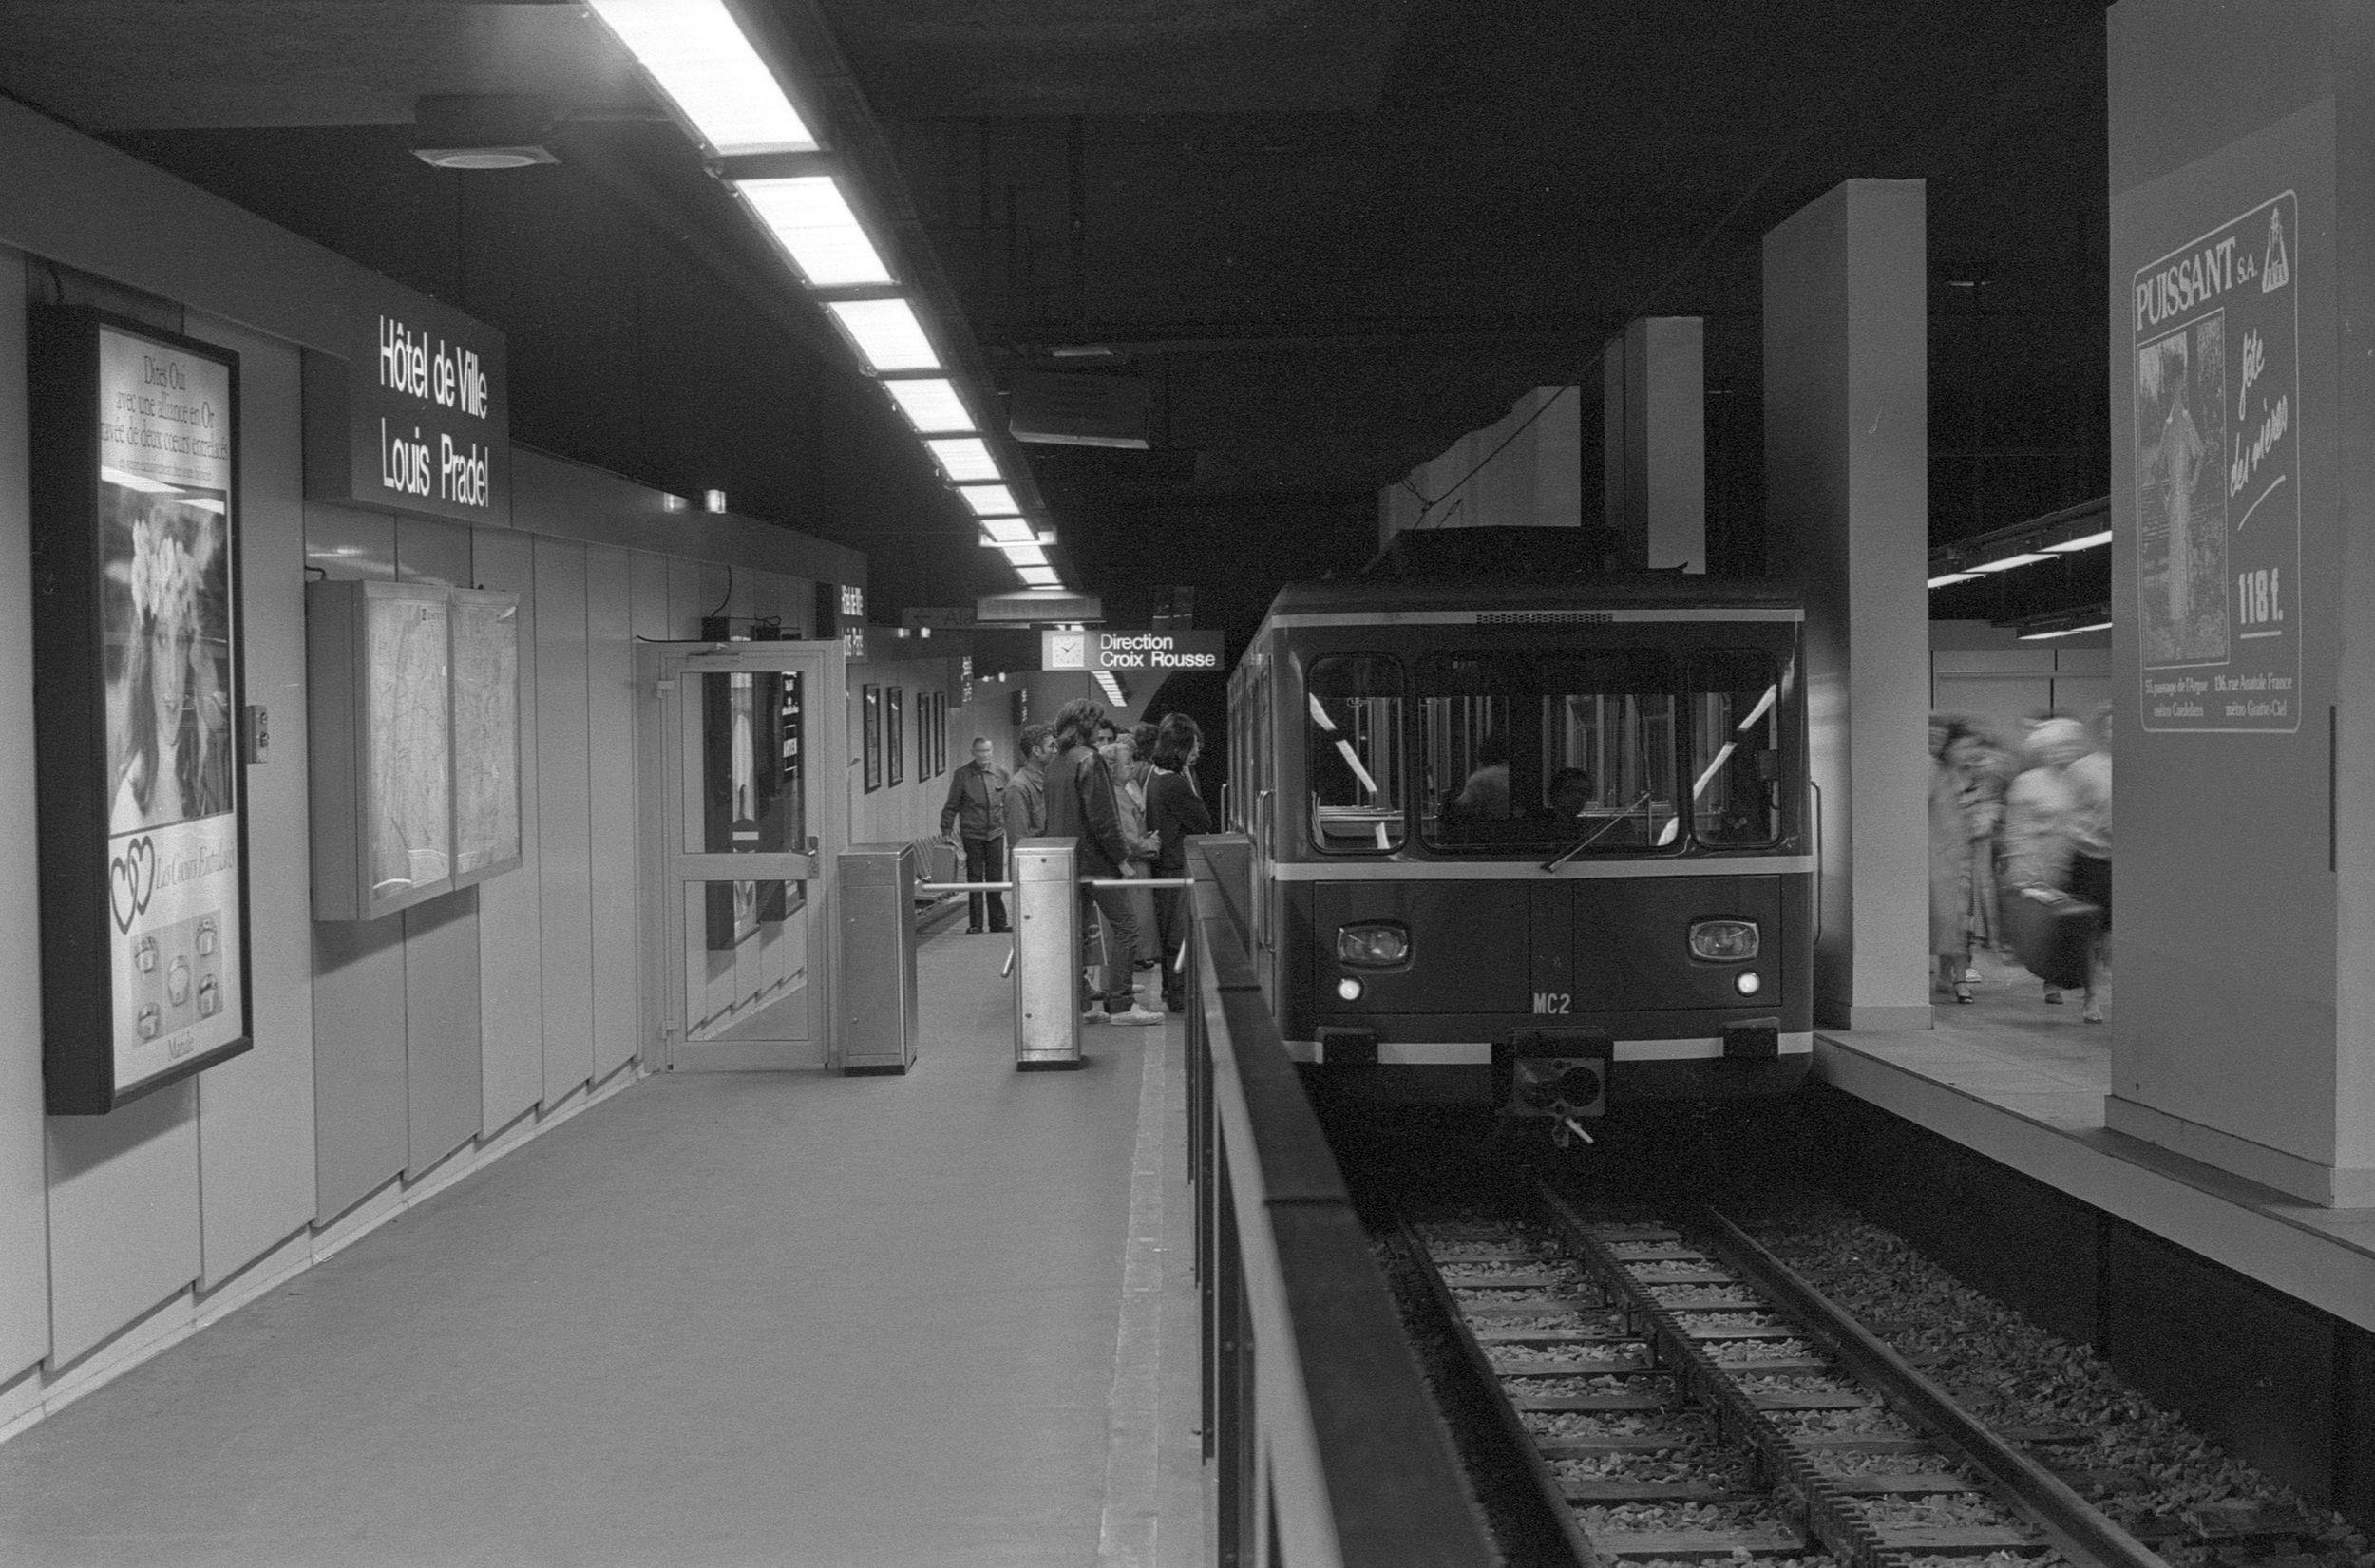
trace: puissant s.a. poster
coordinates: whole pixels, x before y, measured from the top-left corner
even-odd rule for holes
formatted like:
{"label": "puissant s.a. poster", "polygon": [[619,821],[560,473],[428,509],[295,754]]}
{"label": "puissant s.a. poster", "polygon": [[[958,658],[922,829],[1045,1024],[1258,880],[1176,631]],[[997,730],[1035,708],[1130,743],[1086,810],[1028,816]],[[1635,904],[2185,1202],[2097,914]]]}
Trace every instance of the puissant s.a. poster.
{"label": "puissant s.a. poster", "polygon": [[233,560],[233,371],[228,364],[142,334],[101,325],[97,330],[97,581],[107,803],[105,875],[114,1086],[120,1094],[241,1039],[245,1030],[239,771],[234,724],[236,634]]}
{"label": "puissant s.a. poster", "polygon": [[2303,632],[2299,612],[2301,545],[2300,375],[2296,300],[2300,291],[2299,202],[2289,190],[2259,204],[2134,273],[2137,621],[2141,667],[2140,723],[2150,730],[2293,732],[2299,727]]}

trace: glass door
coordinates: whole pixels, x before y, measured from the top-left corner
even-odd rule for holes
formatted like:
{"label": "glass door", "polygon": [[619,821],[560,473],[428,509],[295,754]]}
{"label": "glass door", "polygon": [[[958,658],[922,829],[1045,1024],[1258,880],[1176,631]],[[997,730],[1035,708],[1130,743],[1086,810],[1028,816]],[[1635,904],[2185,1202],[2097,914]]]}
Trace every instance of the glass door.
{"label": "glass door", "polygon": [[842,655],[837,643],[757,643],[724,651],[662,651],[657,657],[658,736],[647,759],[660,772],[664,803],[654,867],[664,935],[660,965],[662,1067],[679,1070],[786,1070],[831,1066],[832,869],[846,840]]}

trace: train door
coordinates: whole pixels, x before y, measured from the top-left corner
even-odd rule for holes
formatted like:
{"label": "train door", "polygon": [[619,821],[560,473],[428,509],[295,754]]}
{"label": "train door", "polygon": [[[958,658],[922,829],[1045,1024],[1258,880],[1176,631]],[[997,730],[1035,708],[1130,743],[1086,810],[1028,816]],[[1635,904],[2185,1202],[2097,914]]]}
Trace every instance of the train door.
{"label": "train door", "polygon": [[662,999],[656,1026],[657,1067],[681,1070],[786,1070],[827,1067],[836,1056],[829,1035],[835,860],[846,840],[843,652],[835,642],[650,647],[644,659],[656,711],[646,734],[643,761],[662,810],[646,827],[645,862],[649,929],[660,934],[647,993]]}

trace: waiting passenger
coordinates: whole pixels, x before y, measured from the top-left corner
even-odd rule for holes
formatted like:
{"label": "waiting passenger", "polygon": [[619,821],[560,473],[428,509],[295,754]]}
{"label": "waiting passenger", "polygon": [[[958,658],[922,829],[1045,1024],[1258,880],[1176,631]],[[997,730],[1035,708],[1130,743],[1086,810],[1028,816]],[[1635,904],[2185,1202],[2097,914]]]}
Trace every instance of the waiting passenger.
{"label": "waiting passenger", "polygon": [[[2068,821],[2074,806],[2064,770],[2092,747],[2085,727],[2076,719],[2053,716],[2037,724],[2028,734],[2026,755],[2030,765],[2015,779],[2006,795],[2000,884],[2007,898],[2027,887],[2067,890],[2071,851]],[[2050,1004],[2062,1003],[2061,991],[2048,983],[2043,999]]]}
{"label": "waiting passenger", "polygon": [[[1152,752],[1152,772],[1147,786],[1147,822],[1161,845],[1153,866],[1158,878],[1172,879],[1186,877],[1185,837],[1213,831],[1211,815],[1200,794],[1193,769],[1202,752],[1203,737],[1193,718],[1174,713],[1163,721]],[[1179,967],[1190,912],[1188,889],[1158,889],[1156,895],[1162,954],[1162,979],[1167,1003],[1172,1012],[1185,1011],[1185,977]]]}
{"label": "waiting passenger", "polygon": [[2088,1023],[2104,1022],[2099,993],[2100,983],[2107,973],[2112,915],[2111,832],[2112,714],[2108,701],[2098,708],[2096,748],[2069,765],[2062,774],[2072,802],[2067,828],[2071,851],[2070,891],[2079,897],[2097,904],[2100,911],[2099,933],[2086,981],[2083,1018]]}
{"label": "waiting passenger", "polygon": [[1026,839],[1045,836],[1047,824],[1045,780],[1047,766],[1054,754],[1053,727],[1041,722],[1025,726],[1018,735],[1018,766],[1008,782],[1003,807],[1006,840],[1010,849]]}
{"label": "waiting passenger", "polygon": [[[1114,780],[1116,803],[1123,839],[1130,852],[1121,875],[1133,879],[1149,878],[1159,844],[1146,827],[1142,774],[1144,765],[1136,755],[1132,739],[1122,736],[1097,748]],[[1154,1010],[1159,992],[1153,989],[1154,971],[1160,957],[1156,928],[1156,911],[1150,889],[1125,889],[1137,928],[1133,968],[1133,993],[1136,1007]]]}
{"label": "waiting passenger", "polygon": [[[971,762],[954,770],[940,822],[941,838],[960,846],[966,882],[1003,882],[1006,865],[1002,796],[1009,781],[1006,771],[994,765],[992,742],[978,736],[971,745]],[[997,892],[968,894],[969,934],[1007,931],[1008,923],[1004,896]]]}
{"label": "waiting passenger", "polygon": [[[1089,878],[1118,878],[1130,850],[1122,836],[1112,776],[1092,745],[1095,732],[1104,716],[1100,706],[1087,699],[1075,699],[1060,708],[1055,721],[1056,756],[1049,765],[1045,782],[1047,836],[1073,840],[1076,845],[1079,875]],[[1103,963],[1099,992],[1086,1011],[1083,1023],[1161,1024],[1163,1013],[1135,1006],[1130,982],[1135,960],[1136,927],[1127,890],[1110,886],[1087,891],[1103,931]]]}

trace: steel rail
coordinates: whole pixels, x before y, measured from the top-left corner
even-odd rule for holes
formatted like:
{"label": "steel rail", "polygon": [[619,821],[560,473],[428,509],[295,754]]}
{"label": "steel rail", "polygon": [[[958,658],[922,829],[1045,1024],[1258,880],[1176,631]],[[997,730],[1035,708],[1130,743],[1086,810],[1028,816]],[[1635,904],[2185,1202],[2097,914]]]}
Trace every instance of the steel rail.
{"label": "steel rail", "polygon": [[2103,1568],[2169,1568],[2165,1560],[2042,1467],[1958,1407],[1945,1391],[1721,1214],[1705,1207],[1695,1217],[1714,1236],[1718,1256],[1824,1339],[1848,1369],[1932,1432],[1997,1484],[2066,1557]]}

